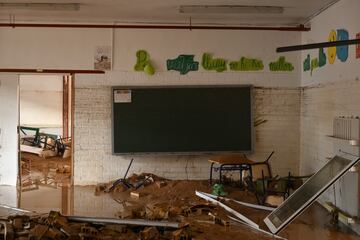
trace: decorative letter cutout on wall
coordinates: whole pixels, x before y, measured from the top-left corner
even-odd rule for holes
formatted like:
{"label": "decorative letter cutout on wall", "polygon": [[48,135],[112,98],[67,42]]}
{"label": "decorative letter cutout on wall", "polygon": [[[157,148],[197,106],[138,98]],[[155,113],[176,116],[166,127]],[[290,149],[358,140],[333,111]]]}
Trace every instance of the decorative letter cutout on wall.
{"label": "decorative letter cutout on wall", "polygon": [[[344,62],[347,60],[348,56],[348,45],[344,45],[342,46],[338,46],[336,47],[336,51],[338,59],[342,62]],[[337,40],[340,41],[349,40],[349,34],[347,30],[343,29],[338,29],[337,32]]]}
{"label": "decorative letter cutout on wall", "polygon": [[[329,63],[332,64],[335,62],[337,48],[335,46],[333,47],[328,47],[327,50]],[[329,35],[328,40],[329,42],[333,42],[337,40],[336,32],[333,30],[332,30]]]}
{"label": "decorative letter cutout on wall", "polygon": [[258,71],[263,70],[264,66],[262,60],[248,58],[242,57],[241,58],[239,61],[234,61],[230,62],[230,70],[237,71]]}
{"label": "decorative letter cutout on wall", "polygon": [[153,67],[150,62],[150,55],[144,50],[138,50],[136,53],[137,61],[135,66],[134,67],[135,71],[143,71],[147,74],[149,75],[153,75],[155,72],[154,68]]}
{"label": "decorative letter cutout on wall", "polygon": [[226,70],[227,70],[227,60],[219,58],[213,59],[211,54],[207,53],[204,53],[202,57],[202,67],[206,70],[215,70],[218,72],[222,72]]}
{"label": "decorative letter cutout on wall", "polygon": [[313,70],[319,67],[319,63],[318,58],[315,58],[311,60],[311,75],[313,71]]}
{"label": "decorative letter cutout on wall", "polygon": [[324,50],[325,49],[321,48],[319,50],[319,57],[318,55],[319,61],[319,67],[322,67],[326,65],[326,56],[324,52]]}
{"label": "decorative letter cutout on wall", "polygon": [[269,64],[270,71],[292,71],[294,70],[294,66],[291,63],[287,62],[284,56],[280,56],[278,60]]}
{"label": "decorative letter cutout on wall", "polygon": [[198,69],[199,62],[194,61],[194,55],[180,55],[175,59],[171,59],[167,60],[167,70],[174,70],[179,71],[182,75],[186,74],[190,71],[197,71]]}
{"label": "decorative letter cutout on wall", "polygon": [[311,62],[310,58],[310,54],[308,54],[306,59],[304,60],[303,64],[303,68],[304,72],[311,70],[310,69],[310,60]]}

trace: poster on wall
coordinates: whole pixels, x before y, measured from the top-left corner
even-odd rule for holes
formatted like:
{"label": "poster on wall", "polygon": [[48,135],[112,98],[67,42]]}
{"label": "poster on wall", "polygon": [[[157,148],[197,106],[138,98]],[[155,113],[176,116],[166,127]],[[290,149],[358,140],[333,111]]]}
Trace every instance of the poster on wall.
{"label": "poster on wall", "polygon": [[111,60],[112,62],[111,55],[111,46],[98,46],[95,48],[94,61],[94,69],[97,70],[111,70]]}
{"label": "poster on wall", "polygon": [[126,90],[115,90],[114,93],[114,103],[131,103],[131,90],[124,89]]}

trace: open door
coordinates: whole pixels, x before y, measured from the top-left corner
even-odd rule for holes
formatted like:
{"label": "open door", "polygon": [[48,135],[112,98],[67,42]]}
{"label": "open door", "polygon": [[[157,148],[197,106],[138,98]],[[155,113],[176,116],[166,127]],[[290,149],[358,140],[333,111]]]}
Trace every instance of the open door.
{"label": "open door", "polygon": [[66,213],[70,212],[71,205],[69,201],[71,193],[72,177],[72,79],[71,75],[53,74],[37,74],[25,75],[20,75],[19,86],[19,96],[20,108],[19,113],[20,153],[21,199],[20,204],[22,208],[34,210],[40,212],[46,212],[51,209]]}

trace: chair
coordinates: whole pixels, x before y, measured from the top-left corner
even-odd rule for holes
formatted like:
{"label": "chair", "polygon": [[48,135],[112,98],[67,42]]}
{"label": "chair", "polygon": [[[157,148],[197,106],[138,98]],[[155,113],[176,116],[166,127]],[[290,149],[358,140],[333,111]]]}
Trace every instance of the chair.
{"label": "chair", "polygon": [[[219,171],[219,179],[220,183],[222,183],[223,177],[223,171],[239,171],[240,175],[240,185],[242,185],[243,171],[249,171],[250,176],[252,173],[251,166],[254,162],[248,159],[245,154],[230,154],[228,155],[215,156],[211,157],[208,161],[211,163],[210,172],[210,183],[212,186],[213,171]],[[215,164],[220,166],[214,166]]]}

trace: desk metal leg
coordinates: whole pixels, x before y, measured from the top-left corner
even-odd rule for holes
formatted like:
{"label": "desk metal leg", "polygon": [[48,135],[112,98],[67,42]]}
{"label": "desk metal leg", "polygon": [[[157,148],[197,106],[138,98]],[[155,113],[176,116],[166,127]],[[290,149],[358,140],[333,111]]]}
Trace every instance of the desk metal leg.
{"label": "desk metal leg", "polygon": [[213,167],[214,163],[212,161],[210,169],[210,185],[212,185],[212,179]]}
{"label": "desk metal leg", "polygon": [[219,182],[221,185],[222,181],[222,169],[223,165],[220,165],[219,172]]}
{"label": "desk metal leg", "polygon": [[241,167],[240,169],[240,188],[244,187],[243,186],[243,178],[242,173],[243,171]]}

